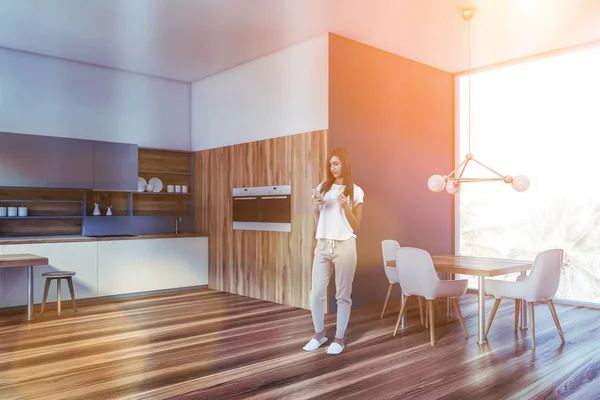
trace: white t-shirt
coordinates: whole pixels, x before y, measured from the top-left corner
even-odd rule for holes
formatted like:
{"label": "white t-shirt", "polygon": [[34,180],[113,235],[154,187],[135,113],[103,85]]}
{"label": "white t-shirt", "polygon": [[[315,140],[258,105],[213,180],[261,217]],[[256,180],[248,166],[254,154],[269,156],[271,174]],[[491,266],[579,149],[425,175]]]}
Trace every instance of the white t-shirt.
{"label": "white t-shirt", "polygon": [[[346,240],[356,236],[352,228],[345,215],[341,205],[338,200],[342,188],[341,185],[333,184],[328,192],[324,193],[325,204],[320,205],[320,213],[316,233],[316,239]],[[354,184],[354,200],[351,206],[353,208],[360,203],[363,203],[364,193],[360,187]],[[318,191],[324,183],[320,183],[317,187]]]}

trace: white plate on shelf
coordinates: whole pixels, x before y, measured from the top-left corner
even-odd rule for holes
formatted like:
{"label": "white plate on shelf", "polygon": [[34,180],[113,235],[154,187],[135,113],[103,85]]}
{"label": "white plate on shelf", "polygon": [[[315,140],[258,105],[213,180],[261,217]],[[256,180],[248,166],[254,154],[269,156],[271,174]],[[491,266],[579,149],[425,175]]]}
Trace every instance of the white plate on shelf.
{"label": "white plate on shelf", "polygon": [[137,183],[138,187],[138,192],[144,192],[147,184],[146,180],[142,177],[138,177]]}
{"label": "white plate on shelf", "polygon": [[153,192],[161,192],[163,188],[163,184],[161,180],[159,178],[153,177],[148,181],[149,186],[150,185],[153,185],[154,189],[153,188]]}

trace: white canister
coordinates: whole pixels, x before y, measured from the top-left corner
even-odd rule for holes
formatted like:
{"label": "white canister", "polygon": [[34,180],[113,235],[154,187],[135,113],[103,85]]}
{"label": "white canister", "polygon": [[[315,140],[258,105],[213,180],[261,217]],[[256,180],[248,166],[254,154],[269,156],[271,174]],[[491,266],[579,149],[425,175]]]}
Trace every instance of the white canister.
{"label": "white canister", "polygon": [[8,208],[8,216],[11,217],[15,217],[19,214],[18,213],[17,207],[11,206],[9,207]]}
{"label": "white canister", "polygon": [[174,192],[174,185],[167,185],[167,192],[172,193]]}
{"label": "white canister", "polygon": [[4,206],[0,206],[0,217],[6,217],[7,215],[7,208]]}
{"label": "white canister", "polygon": [[182,188],[182,193],[188,193],[188,187],[187,185],[183,185]]}
{"label": "white canister", "polygon": [[181,193],[181,185],[175,185],[175,192],[177,193]]}
{"label": "white canister", "polygon": [[22,207],[18,207],[18,216],[23,217],[27,216],[28,215],[28,211],[27,207],[21,206]]}

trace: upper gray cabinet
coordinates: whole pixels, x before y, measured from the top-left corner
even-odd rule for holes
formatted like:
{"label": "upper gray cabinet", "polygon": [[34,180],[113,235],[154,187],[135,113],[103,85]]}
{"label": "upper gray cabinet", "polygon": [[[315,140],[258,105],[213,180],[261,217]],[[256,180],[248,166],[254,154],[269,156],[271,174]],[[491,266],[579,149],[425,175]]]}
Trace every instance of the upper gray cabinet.
{"label": "upper gray cabinet", "polygon": [[35,135],[0,132],[0,186],[17,187],[79,188],[93,188],[93,141]]}
{"label": "upper gray cabinet", "polygon": [[137,191],[138,163],[138,145],[132,144],[94,141],[93,146],[93,188],[99,190]]}

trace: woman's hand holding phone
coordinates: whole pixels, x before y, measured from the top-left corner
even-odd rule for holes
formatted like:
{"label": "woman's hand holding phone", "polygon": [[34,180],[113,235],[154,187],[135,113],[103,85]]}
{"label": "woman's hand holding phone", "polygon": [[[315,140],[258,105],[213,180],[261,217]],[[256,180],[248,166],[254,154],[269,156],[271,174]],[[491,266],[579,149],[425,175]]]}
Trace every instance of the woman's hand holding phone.
{"label": "woman's hand holding phone", "polygon": [[326,202],[323,197],[323,196],[318,189],[313,189],[312,191],[312,195],[313,203],[314,207],[316,207],[326,203]]}

